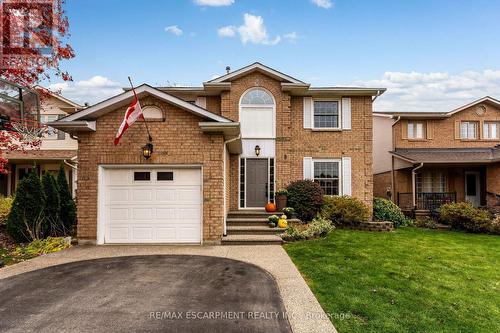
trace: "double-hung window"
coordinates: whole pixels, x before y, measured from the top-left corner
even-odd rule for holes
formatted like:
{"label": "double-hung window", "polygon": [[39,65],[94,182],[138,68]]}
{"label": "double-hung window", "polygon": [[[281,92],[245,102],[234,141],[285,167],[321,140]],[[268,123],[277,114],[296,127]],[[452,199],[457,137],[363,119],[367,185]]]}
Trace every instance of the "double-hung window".
{"label": "double-hung window", "polygon": [[477,135],[478,123],[473,121],[464,121],[460,123],[460,138],[463,139],[472,140],[477,139]]}
{"label": "double-hung window", "polygon": [[408,131],[407,136],[410,139],[424,139],[425,137],[425,131],[424,122],[408,122],[407,131]]}
{"label": "double-hung window", "polygon": [[335,100],[315,100],[313,106],[314,128],[325,129],[340,129],[340,122],[339,101]]}
{"label": "double-hung window", "polygon": [[485,139],[494,140],[498,140],[499,138],[499,130],[500,122],[495,122],[487,121],[489,122],[484,122],[483,127],[483,138]]}
{"label": "double-hung window", "polygon": [[322,189],[325,195],[339,195],[340,191],[339,185],[340,161],[332,160],[313,160],[313,170],[314,182],[318,183]]}
{"label": "double-hung window", "polygon": [[[47,127],[47,129],[44,134],[42,138],[56,140],[59,138],[58,131],[57,129],[51,127]],[[41,121],[40,122],[44,124],[45,124],[49,123],[53,121],[57,121],[60,115],[54,114],[51,115],[41,115],[40,117]]]}

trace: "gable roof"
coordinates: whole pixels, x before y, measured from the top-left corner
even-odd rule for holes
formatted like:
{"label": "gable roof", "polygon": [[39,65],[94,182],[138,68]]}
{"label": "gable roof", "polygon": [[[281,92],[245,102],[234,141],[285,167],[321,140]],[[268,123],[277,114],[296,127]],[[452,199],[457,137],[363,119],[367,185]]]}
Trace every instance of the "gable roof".
{"label": "gable roof", "polygon": [[67,104],[76,109],[81,109],[84,107],[68,99],[61,95],[51,91],[48,89],[42,86],[37,85],[36,84],[35,89],[43,90],[42,91],[59,100]]}
{"label": "gable roof", "polygon": [[[225,123],[229,123],[233,121],[213,113],[192,103],[188,102],[152,87],[146,84],[142,84],[135,89],[138,98],[151,95],[161,100],[209,120]],[[118,107],[128,105],[133,99],[134,95],[132,90],[129,90],[75,113],[59,120],[59,122],[66,122],[84,120],[94,120],[103,115],[114,110]]]}
{"label": "gable roof", "polygon": [[278,71],[274,69],[257,62],[254,63],[216,78],[206,82],[206,84],[213,84],[226,82],[237,78],[249,72],[254,71],[260,71],[273,77],[281,81],[284,81],[290,83],[303,85],[307,85],[306,83],[293,77]]}
{"label": "gable roof", "polygon": [[429,118],[427,119],[434,118],[441,119],[448,118],[455,114],[473,106],[481,103],[488,102],[497,106],[500,107],[500,101],[496,99],[489,96],[485,96],[472,102],[447,112],[429,112],[431,111],[425,112],[397,112],[383,111],[378,113],[383,114],[388,114],[395,118],[401,117],[402,118]]}

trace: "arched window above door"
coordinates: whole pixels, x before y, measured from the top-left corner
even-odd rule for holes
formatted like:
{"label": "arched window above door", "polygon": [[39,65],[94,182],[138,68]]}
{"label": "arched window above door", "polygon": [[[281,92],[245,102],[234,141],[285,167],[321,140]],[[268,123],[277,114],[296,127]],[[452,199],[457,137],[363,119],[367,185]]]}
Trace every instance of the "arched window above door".
{"label": "arched window above door", "polygon": [[262,88],[252,88],[243,94],[240,100],[240,115],[239,119],[241,128],[241,133],[243,138],[275,138],[275,102],[273,97],[269,92]]}
{"label": "arched window above door", "polygon": [[268,92],[264,90],[259,88],[255,88],[245,93],[241,100],[241,104],[244,105],[267,105],[274,106],[274,102],[273,98]]}

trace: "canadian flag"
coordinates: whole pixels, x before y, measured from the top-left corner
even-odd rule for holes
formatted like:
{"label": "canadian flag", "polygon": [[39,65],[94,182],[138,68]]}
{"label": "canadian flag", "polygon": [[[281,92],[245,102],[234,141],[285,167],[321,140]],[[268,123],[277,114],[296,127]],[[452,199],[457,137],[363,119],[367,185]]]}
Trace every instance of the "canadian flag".
{"label": "canadian flag", "polygon": [[127,109],[123,121],[120,126],[114,140],[114,145],[118,144],[124,132],[139,118],[144,119],[141,107],[138,98],[134,93],[134,100],[131,105]]}

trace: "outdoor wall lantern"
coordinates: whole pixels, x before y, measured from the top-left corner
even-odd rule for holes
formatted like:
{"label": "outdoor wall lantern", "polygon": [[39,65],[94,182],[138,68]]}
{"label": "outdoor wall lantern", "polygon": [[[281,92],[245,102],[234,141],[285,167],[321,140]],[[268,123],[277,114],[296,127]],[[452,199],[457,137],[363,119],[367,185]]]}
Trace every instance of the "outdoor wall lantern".
{"label": "outdoor wall lantern", "polygon": [[153,144],[150,142],[148,143],[142,147],[142,153],[144,158],[148,159],[152,156],[153,150]]}
{"label": "outdoor wall lantern", "polygon": [[256,145],[255,148],[255,152],[256,156],[259,156],[261,151],[261,149],[259,145]]}

